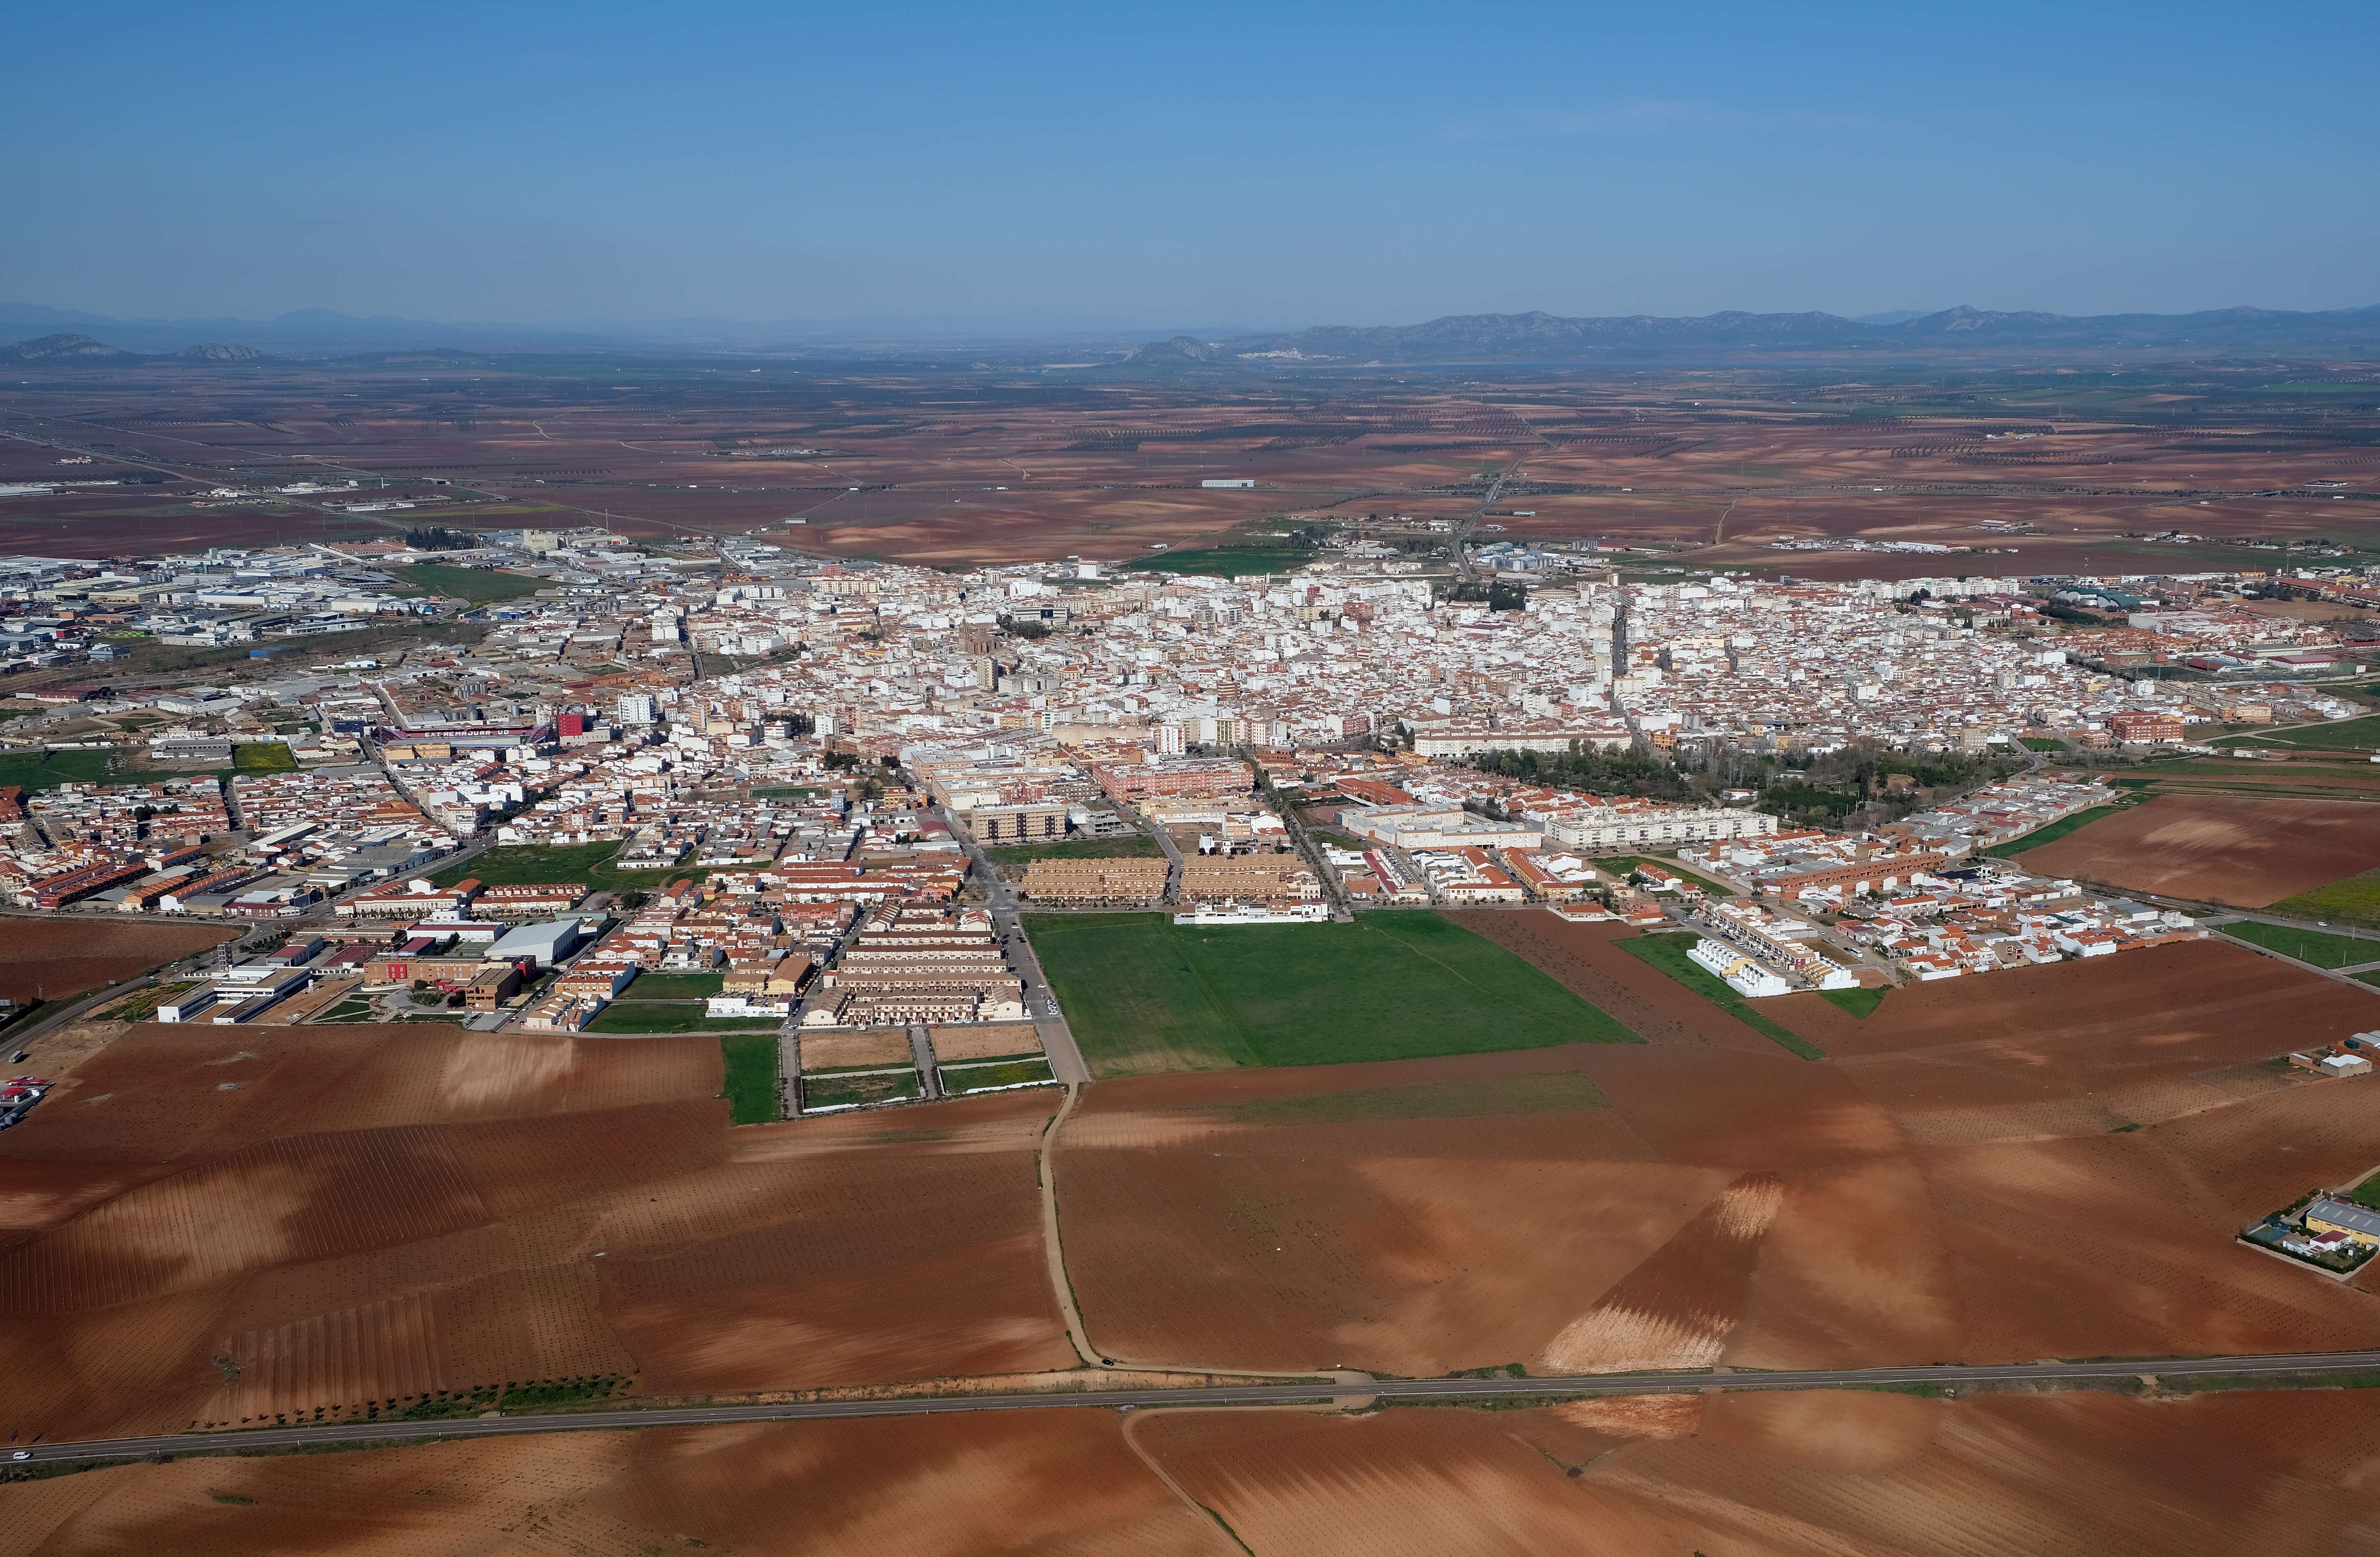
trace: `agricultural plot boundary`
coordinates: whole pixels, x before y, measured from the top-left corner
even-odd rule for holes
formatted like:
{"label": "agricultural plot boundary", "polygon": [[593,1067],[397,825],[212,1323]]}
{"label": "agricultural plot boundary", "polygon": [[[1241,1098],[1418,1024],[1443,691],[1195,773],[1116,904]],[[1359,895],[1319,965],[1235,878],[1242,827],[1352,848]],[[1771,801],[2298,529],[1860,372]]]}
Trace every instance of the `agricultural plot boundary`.
{"label": "agricultural plot boundary", "polygon": [[1826,1051],[1758,1012],[1720,979],[1687,958],[1688,942],[1694,938],[1689,932],[1665,931],[1643,935],[1617,943],[1621,949],[1657,967],[1741,1022],[1759,1031],[1802,1059],[1816,1061],[1828,1058]]}
{"label": "agricultural plot boundary", "polygon": [[1636,1034],[1518,955],[1436,913],[1417,911],[1367,913],[1353,924],[1224,927],[1176,926],[1167,915],[1034,915],[1026,920],[1036,952],[1096,1073],[1112,1077],[1175,1070],[1307,1065],[1500,1052],[1581,1043],[1641,1041]]}

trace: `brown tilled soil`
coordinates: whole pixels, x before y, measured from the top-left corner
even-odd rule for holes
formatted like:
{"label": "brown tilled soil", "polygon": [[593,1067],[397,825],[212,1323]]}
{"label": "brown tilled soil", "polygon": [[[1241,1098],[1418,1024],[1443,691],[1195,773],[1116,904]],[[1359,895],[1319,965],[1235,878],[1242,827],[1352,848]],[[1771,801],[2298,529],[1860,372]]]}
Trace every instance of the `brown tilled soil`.
{"label": "brown tilled soil", "polygon": [[0,938],[7,949],[0,957],[0,997],[25,1003],[40,997],[54,1002],[73,997],[220,943],[237,932],[226,927],[148,921],[118,922],[98,918],[0,918]]}
{"label": "brown tilled soil", "polygon": [[2023,854],[2022,862],[2030,870],[2186,899],[2259,907],[2380,865],[2380,809],[2365,802],[2247,797],[2242,796],[2165,794]]}
{"label": "brown tilled soil", "polygon": [[1722,1012],[1659,970],[1619,948],[1617,943],[1636,937],[1634,929],[1617,923],[1573,923],[1550,913],[1476,909],[1448,911],[1442,916],[1521,955],[1653,1044],[1688,1044],[1747,1050],[1775,1050],[1773,1040]]}
{"label": "brown tilled soil", "polygon": [[412,1027],[233,1028],[137,1027],[90,1058],[0,1142],[0,1330],[13,1354],[49,1359],[9,1389],[8,1427],[58,1439],[357,1412],[364,1403],[532,1380],[631,1374],[643,1393],[769,1390],[1073,1365],[1041,1257],[1033,1153],[1051,1101],[1007,1096],[948,1104],[927,1131],[764,1126],[728,1134],[716,1042],[697,1037],[624,1043]]}
{"label": "brown tilled soil", "polygon": [[[1998,1393],[1954,1401],[1846,1391],[1640,1397],[1499,1411],[1407,1407],[1351,1417],[1279,1411],[1153,1412],[1132,1419],[1130,1444],[1111,1413],[1068,1410],[542,1435],[313,1455],[178,1459],[0,1487],[0,1550],[32,1552],[322,1553],[461,1557],[510,1551],[685,1551],[925,1557],[1028,1552],[1062,1557],[1221,1557],[1234,1550],[1318,1557],[1532,1557],[1551,1551],[1653,1557],[1732,1552],[1799,1557],[2145,1557],[2235,1551],[2320,1557],[2374,1550],[2370,1490],[2380,1483],[2380,1391],[2273,1392],[2141,1399],[2110,1393]],[[1135,1451],[1135,1445],[1232,1533],[1185,1504]]]}
{"label": "brown tilled soil", "polygon": [[1217,1511],[1252,1551],[1381,1557],[1588,1551],[1620,1557],[1745,1552],[1794,1557],[2162,1557],[2178,1552],[2346,1553],[2375,1548],[2368,1490],[2380,1480],[2380,1400],[2374,1392],[2231,1394],[2150,1402],[2101,1393],[1999,1394],[1950,1403],[1857,1391],[1600,1402],[1516,1411],[1405,1410],[1351,1419],[1251,1414],[1158,1416],[1139,1422],[1135,1434],[1195,1499]]}
{"label": "brown tilled soil", "polygon": [[1041,1052],[1042,1047],[1038,1027],[1030,1022],[974,1027],[932,1028],[929,1034],[933,1052],[940,1063],[950,1064],[1008,1055]]}
{"label": "brown tilled soil", "polygon": [[801,1061],[805,1071],[851,1066],[906,1064],[912,1062],[913,1054],[905,1028],[836,1034],[805,1035],[799,1039]]}
{"label": "brown tilled soil", "polygon": [[1862,1020],[1810,992],[1763,1000],[1761,1011],[1820,1044],[1838,1059],[1888,1053],[1921,1053],[1954,1064],[1961,1051],[1976,1050],[2026,1068],[2034,1059],[2130,1055],[2133,1061],[2161,1060],[2194,1070],[2233,1056],[2278,1054],[2303,1044],[2333,1041],[2370,1023],[2372,996],[2338,980],[2321,978],[2230,943],[2212,939],[2177,942],[2114,955],[1901,986]]}
{"label": "brown tilled soil", "polygon": [[[1766,1004],[1839,1057],[1813,1064],[1760,1038],[1748,1049],[1663,1042],[1284,1072],[1206,1073],[1102,1082],[1072,1114],[1055,1160],[1073,1276],[1092,1337],[1111,1355],[1255,1367],[1366,1366],[1412,1375],[1524,1359],[1538,1371],[1666,1355],[1764,1368],[2362,1346],[2380,1342],[2380,1304],[2234,1245],[2238,1228],[2316,1186],[2349,1184],[2380,1161],[2380,1080],[2242,1086],[2279,1049],[2373,1025],[2368,994],[2220,943],[2186,943],[2119,957],[1897,989],[1864,1023],[1812,996]],[[1511,1078],[1531,1069],[1591,1083],[1608,1106],[1536,1107]],[[1395,1101],[1428,1089],[1483,1099],[1480,1112],[1410,1108]],[[1759,1217],[1730,1210],[1758,1186]]]}
{"label": "brown tilled soil", "polygon": [[1188,1509],[1123,1441],[1110,1412],[1050,1410],[986,1415],[541,1435],[308,1456],[184,1459],[0,1487],[0,1551],[51,1553],[303,1554],[346,1557],[479,1557],[492,1552],[682,1553],[709,1550],[764,1557],[970,1557],[1006,1552],[1067,1557],[1220,1557],[1231,1551],[1210,1521]]}

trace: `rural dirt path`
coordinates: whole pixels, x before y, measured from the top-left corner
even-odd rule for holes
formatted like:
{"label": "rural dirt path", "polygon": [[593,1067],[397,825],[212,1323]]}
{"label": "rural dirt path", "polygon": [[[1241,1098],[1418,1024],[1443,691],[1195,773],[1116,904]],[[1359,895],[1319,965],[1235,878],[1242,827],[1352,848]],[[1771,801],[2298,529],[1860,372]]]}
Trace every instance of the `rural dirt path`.
{"label": "rural dirt path", "polygon": [[1216,1368],[1172,1360],[1147,1361],[1104,1356],[1090,1340],[1065,1266],[1055,1184],[1055,1156],[1062,1129],[1080,1097],[1080,1087],[1068,1087],[1065,1101],[1043,1133],[1038,1166],[1047,1267],[1071,1344],[1088,1368],[1120,1368],[1138,1374],[1228,1375],[1300,1380],[1330,1379],[1333,1390],[1342,1395],[1341,1409],[1361,1409],[1373,1404],[1373,1395],[1362,1393],[1374,1387],[1372,1375],[1354,1369],[1313,1369],[1295,1371],[1233,1367]]}

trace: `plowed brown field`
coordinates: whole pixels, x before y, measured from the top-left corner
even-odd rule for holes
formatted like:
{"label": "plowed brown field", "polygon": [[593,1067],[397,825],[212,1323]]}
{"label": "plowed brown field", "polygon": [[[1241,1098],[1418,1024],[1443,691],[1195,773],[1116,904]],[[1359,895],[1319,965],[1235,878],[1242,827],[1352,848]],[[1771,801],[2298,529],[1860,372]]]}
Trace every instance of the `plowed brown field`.
{"label": "plowed brown field", "polygon": [[7,951],[0,958],[0,997],[25,1003],[40,998],[56,1003],[230,940],[236,931],[220,926],[80,919],[8,918],[0,922]]}
{"label": "plowed brown field", "polygon": [[138,1027],[90,1058],[0,1143],[0,1332],[12,1354],[47,1359],[7,1391],[6,1426],[55,1439],[353,1413],[368,1403],[515,1381],[630,1373],[645,1393],[776,1389],[1072,1365],[1042,1260],[1033,1151],[1052,1101],[1016,1095],[950,1104],[929,1135],[788,1125],[727,1132],[718,1046],[704,1039],[611,1041],[465,1033],[445,1027],[223,1028]]}
{"label": "plowed brown field", "polygon": [[2380,865],[2380,809],[2364,802],[2165,793],[2022,855],[2026,869],[2186,899],[2258,907]]}
{"label": "plowed brown field", "polygon": [[[1524,1359],[1536,1370],[1721,1363],[1765,1368],[2363,1346],[2380,1343],[2380,1303],[2234,1245],[2239,1227],[2315,1186],[2349,1183],[2380,1161],[2380,1081],[2287,1082],[2256,1066],[2283,1048],[2373,1026],[2372,996],[2219,942],[1899,989],[1864,1023],[1812,996],[1763,1003],[1839,1057],[1804,1063],[1755,1034],[1746,1049],[1687,1041],[1269,1073],[1199,1074],[1102,1082],[1075,1110],[1055,1159],[1070,1268],[1093,1340],[1111,1356],[1265,1368],[1366,1367],[1418,1375]],[[1511,1078],[1534,1072],[1593,1086],[1601,1100],[1536,1107]],[[1432,1089],[1488,1100],[1476,1110],[1408,1108],[1393,1100]],[[1485,914],[1522,928],[1551,916]]]}
{"label": "plowed brown field", "polygon": [[1443,916],[1523,956],[1652,1043],[1692,1044],[1753,1051],[1774,1048],[1773,1040],[1730,1016],[1653,967],[1619,949],[1616,943],[1635,936],[1633,929],[1616,923],[1574,923],[1549,913],[1517,913],[1495,910],[1454,910]]}
{"label": "plowed brown field", "polygon": [[1402,1409],[1353,1417],[1277,1411],[1147,1413],[1130,1422],[1131,1444],[1111,1413],[1075,1410],[563,1434],[302,1456],[180,1459],[0,1487],[0,1551],[33,1552],[319,1553],[458,1557],[517,1551],[952,1557],[1028,1552],[1062,1557],[1223,1557],[1232,1539],[1170,1490],[1134,1448],[1227,1523],[1245,1551],[1313,1557],[1530,1557],[1548,1552],[1670,1557],[1695,1551],[1805,1557],[2146,1557],[2235,1551],[2319,1557],[2374,1550],[2369,1489],[2380,1480],[2380,1397],[2357,1391],[2216,1394],[2145,1401],[2107,1393],[1990,1394],[1956,1402],[1860,1392],[1756,1393],[1594,1401],[1521,1410]]}
{"label": "plowed brown field", "polygon": [[564,1551],[630,1555],[714,1549],[753,1556],[968,1557],[1011,1552],[1050,1557],[1218,1557],[1231,1550],[1211,1522],[1186,1508],[1123,1442],[1111,1414],[1086,1409],[988,1415],[560,1434],[309,1456],[187,1459],[0,1487],[0,1551],[45,1553],[307,1554],[344,1557],[480,1557],[492,1552]]}
{"label": "plowed brown field", "polygon": [[1606,1402],[1521,1411],[1408,1410],[1354,1419],[1251,1414],[1154,1416],[1136,1424],[1135,1437],[1197,1501],[1216,1510],[1251,1551],[1316,1557],[1402,1557],[1594,1552],[1599,1557],[1677,1557],[1688,1551],[1760,1553],[1771,1557],[2166,1557],[2174,1552],[2346,1553],[2374,1550],[2368,1489],[2380,1479],[2380,1400],[2372,1393],[2225,1394],[2149,1403],[2107,1394],[1988,1395],[1952,1404],[1876,1393],[1813,1392]]}

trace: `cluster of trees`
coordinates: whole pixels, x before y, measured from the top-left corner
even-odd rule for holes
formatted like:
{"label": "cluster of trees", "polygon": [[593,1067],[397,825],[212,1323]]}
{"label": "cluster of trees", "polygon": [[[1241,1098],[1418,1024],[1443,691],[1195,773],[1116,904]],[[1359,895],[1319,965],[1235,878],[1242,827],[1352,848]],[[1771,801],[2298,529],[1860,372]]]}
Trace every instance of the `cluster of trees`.
{"label": "cluster of trees", "polygon": [[[2009,776],[2014,766],[2009,758],[1985,754],[1908,754],[1869,741],[1858,741],[1834,752],[1815,756],[1787,756],[1763,791],[1761,807],[1786,819],[1836,824],[1853,810],[1871,810],[1890,821],[1930,804],[1925,791],[1962,788]],[[1894,785],[1893,775],[1906,776],[1909,784]]]}
{"label": "cluster of trees", "polygon": [[407,547],[417,550],[433,551],[472,549],[482,543],[480,538],[468,532],[452,531],[442,526],[408,529],[404,537]]}
{"label": "cluster of trees", "polygon": [[1473,760],[1475,769],[1524,783],[1573,789],[1597,795],[1685,802],[1696,798],[1691,785],[1675,764],[1658,756],[1632,749],[1607,751],[1583,748],[1573,740],[1568,751],[1560,753],[1510,749],[1479,753]]}
{"label": "cluster of trees", "polygon": [[1525,609],[1527,596],[1525,588],[1518,582],[1500,578],[1492,581],[1474,580],[1454,580],[1446,585],[1441,599],[1451,602],[1486,602],[1491,611],[1514,611]]}

